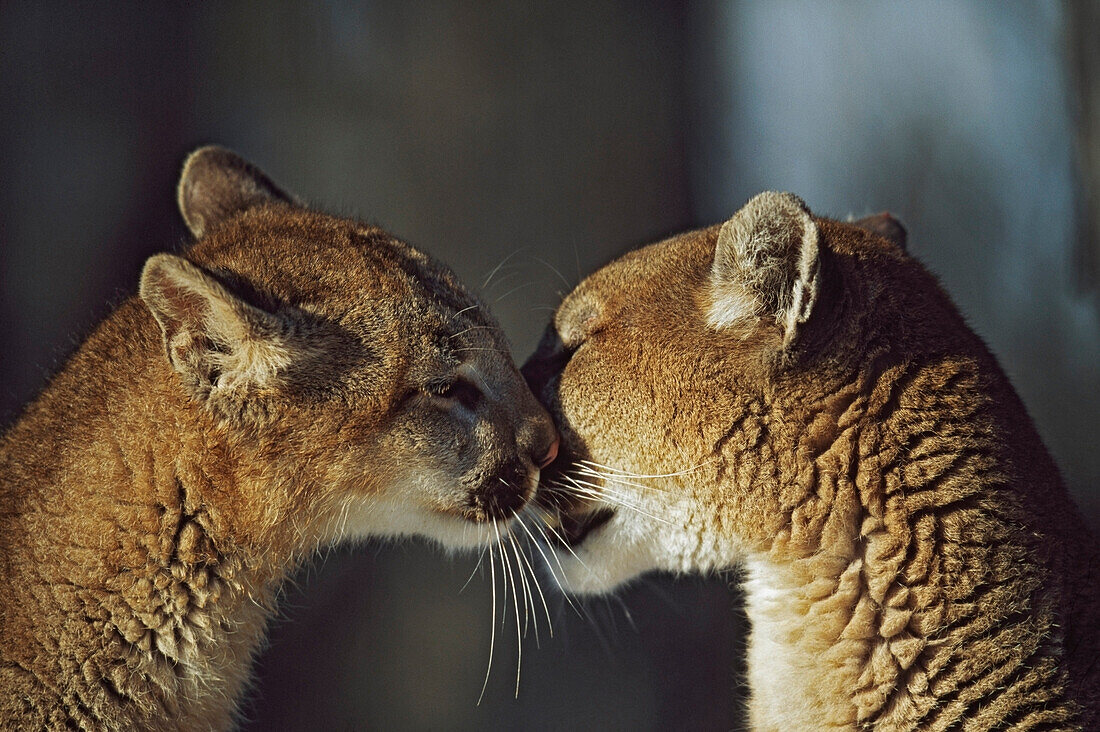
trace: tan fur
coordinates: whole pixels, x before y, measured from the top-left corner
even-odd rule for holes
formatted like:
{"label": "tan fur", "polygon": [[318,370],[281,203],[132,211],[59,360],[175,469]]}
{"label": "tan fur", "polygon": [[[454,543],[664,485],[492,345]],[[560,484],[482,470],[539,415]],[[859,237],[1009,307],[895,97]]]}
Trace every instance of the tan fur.
{"label": "tan fur", "polygon": [[198,241],[183,255],[152,256],[142,275],[140,297],[129,298],[94,332],[0,442],[0,727],[7,729],[224,729],[230,726],[282,578],[313,551],[345,538],[419,533],[455,547],[489,542],[490,520],[504,524],[534,491],[539,467],[557,439],[548,417],[521,382],[497,323],[443,266],[374,227],[305,210],[250,165],[222,149],[206,148],[189,158],[180,185],[180,209]]}
{"label": "tan fur", "polygon": [[563,510],[560,530],[575,546],[558,552],[567,589],[603,593],[649,569],[694,572],[741,567],[751,630],[748,658],[751,725],[758,730],[863,729],[1099,729],[1100,723],[1100,554],[1019,400],[995,361],[930,275],[903,251],[904,230],[888,215],[850,224],[813,217],[794,195],[762,193],[724,225],[688,233],[628,254],[589,277],[566,297],[524,374],[559,422],[564,460],[557,475],[544,475],[540,499]]}

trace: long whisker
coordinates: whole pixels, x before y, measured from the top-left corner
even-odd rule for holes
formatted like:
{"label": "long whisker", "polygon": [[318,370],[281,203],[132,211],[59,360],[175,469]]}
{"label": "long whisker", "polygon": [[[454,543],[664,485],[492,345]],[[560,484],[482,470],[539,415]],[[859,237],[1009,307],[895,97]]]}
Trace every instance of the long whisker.
{"label": "long whisker", "polygon": [[[459,591],[459,593],[463,592],[470,583],[481,567],[487,550],[491,547],[487,544],[483,545],[477,561],[470,575]],[[481,535],[483,527],[483,525],[478,525],[478,544],[482,543]]]}
{"label": "long whisker", "polygon": [[517,666],[515,692],[516,697],[518,698],[522,660],[522,639],[519,612],[519,598],[516,588],[513,569],[505,547],[502,542],[497,524],[494,521],[493,525],[497,538],[497,543],[501,550],[502,563],[506,570],[506,575],[511,585],[513,600],[515,611],[517,642]]}
{"label": "long whisker", "polygon": [[[540,533],[549,546],[551,542],[545,531],[550,531],[557,539],[581,565],[587,571],[591,571],[576,554],[557,530],[551,525],[545,512],[542,507],[538,507],[542,524],[535,523],[535,527]],[[563,588],[563,596],[576,615],[588,622],[591,627],[599,633],[597,622],[587,606],[582,603],[575,602]],[[564,578],[565,571],[555,551],[553,555]],[[553,572],[551,567],[552,577]]]}
{"label": "long whisker", "polygon": [[494,303],[498,303],[502,300],[516,292],[527,287],[530,287],[536,283],[533,281],[528,281],[517,286],[509,290],[500,296],[495,299]]}
{"label": "long whisker", "polygon": [[[520,274],[519,270],[511,269],[505,272],[492,283],[492,287],[498,287],[502,285],[510,279]],[[487,288],[482,288],[482,293],[486,295],[488,294]]]}
{"label": "long whisker", "polygon": [[524,610],[523,637],[527,638],[529,629],[533,626],[537,647],[539,647],[538,615],[535,613],[534,596],[522,559],[523,555],[519,548],[514,534],[509,532],[509,542],[512,546],[513,554],[516,558],[516,563],[524,598]]}
{"label": "long whisker", "polygon": [[586,467],[581,466],[576,469],[576,475],[581,475],[595,478],[622,486],[628,486],[643,491],[659,493],[669,493],[667,489],[623,479],[618,476],[601,473]]}
{"label": "long whisker", "polygon": [[606,481],[613,481],[621,485],[626,485],[645,490],[655,490],[653,487],[640,483],[625,479],[624,476],[611,473],[604,473],[590,468],[586,466],[578,466],[575,471],[576,474],[592,477],[599,478]]}
{"label": "long whisker", "polygon": [[492,604],[491,614],[492,618],[489,657],[485,676],[477,704],[479,707],[484,695],[490,675],[495,648],[496,620],[496,581],[495,558],[493,549],[493,545],[489,544],[489,549],[491,580],[491,599]]}
{"label": "long whisker", "polygon": [[483,283],[480,289],[485,290],[491,280],[504,265],[511,259],[523,250],[522,248],[514,250],[503,258],[489,274]]}
{"label": "long whisker", "polygon": [[489,330],[496,331],[500,329],[496,326],[490,325],[474,325],[453,334],[447,336],[450,341],[466,333],[476,330]]}
{"label": "long whisker", "polygon": [[556,528],[547,522],[544,517],[545,528],[550,531],[569,552],[586,570],[591,571],[569,545],[565,539]]}
{"label": "long whisker", "polygon": [[645,510],[631,500],[631,497],[606,485],[600,486],[566,475],[565,477],[579,494],[589,497],[596,498],[610,497],[615,499],[617,505],[627,508],[661,523],[672,525],[670,521]]}
{"label": "long whisker", "polygon": [[466,312],[480,307],[480,303],[476,303],[461,309],[457,311],[451,316],[451,320]]}
{"label": "long whisker", "polygon": [[[531,575],[532,580],[538,593],[546,615],[550,637],[553,638],[553,625],[546,600],[537,577],[537,574],[527,557],[525,552],[523,556]],[[524,531],[530,539],[530,543],[533,544],[546,561],[545,554],[526,525],[521,516],[517,513],[515,516],[516,522]],[[557,582],[557,578],[547,560],[547,565],[552,576]],[[536,626],[536,641],[538,641],[537,634],[537,623]]]}
{"label": "long whisker", "polygon": [[[523,592],[522,597],[524,605],[523,633],[523,637],[526,637],[530,626],[530,610],[533,606],[533,598],[529,587],[513,533],[510,530],[506,535],[508,538],[516,558],[516,572],[519,576],[520,582],[520,588]],[[537,637],[537,623],[535,631]],[[532,602],[529,606],[529,600]]]}
{"label": "long whisker", "polygon": [[573,289],[573,285],[569,282],[561,272],[549,262],[539,257],[530,254],[530,258],[546,266],[555,274],[556,274],[563,283],[567,292]]}
{"label": "long whisker", "polygon": [[[540,543],[532,537],[536,546],[543,558],[551,575],[566,601],[579,617],[584,617],[580,609],[573,601],[555,572]],[[544,515],[535,518],[541,518],[542,523],[535,522],[534,527],[542,537],[544,543],[548,546],[552,543],[544,528],[550,528],[545,514],[540,507],[539,511]],[[565,572],[557,553],[551,552],[563,577],[565,576]]]}
{"label": "long whisker", "polygon": [[715,461],[718,458],[711,458],[688,468],[675,472],[659,474],[639,474],[605,465],[589,460],[581,460],[576,464],[588,466],[597,470],[622,476],[635,479],[660,478],[675,477],[689,474],[698,470]]}

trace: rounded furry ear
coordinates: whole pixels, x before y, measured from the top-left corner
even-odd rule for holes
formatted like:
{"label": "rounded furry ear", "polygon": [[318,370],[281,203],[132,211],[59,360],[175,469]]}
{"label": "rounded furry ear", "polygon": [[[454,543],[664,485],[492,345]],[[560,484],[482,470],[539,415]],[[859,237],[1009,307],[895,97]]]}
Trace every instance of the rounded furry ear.
{"label": "rounded furry ear", "polygon": [[293,196],[283,191],[259,169],[235,154],[221,147],[207,146],[194,151],[185,162],[178,187],[178,206],[189,229],[196,238],[200,238],[218,222],[250,207],[275,201],[291,204],[298,203]]}
{"label": "rounded furry ear", "polygon": [[712,296],[708,319],[713,328],[724,328],[750,317],[772,317],[784,330],[784,349],[794,343],[802,327],[809,319],[820,288],[819,230],[805,203],[790,193],[765,192],[756,196],[722,226],[718,237],[711,277]]}
{"label": "rounded furry ear", "polygon": [[242,402],[248,394],[272,385],[291,362],[294,354],[284,334],[284,325],[277,316],[243,301],[203,269],[180,257],[169,254],[156,254],[146,262],[141,276],[139,294],[160,325],[167,358],[192,397],[204,402],[212,402],[223,411],[235,409],[230,402]]}
{"label": "rounded furry ear", "polygon": [[907,246],[907,232],[903,224],[889,212],[882,212],[877,214],[858,219],[850,222],[854,225],[891,242],[904,252]]}

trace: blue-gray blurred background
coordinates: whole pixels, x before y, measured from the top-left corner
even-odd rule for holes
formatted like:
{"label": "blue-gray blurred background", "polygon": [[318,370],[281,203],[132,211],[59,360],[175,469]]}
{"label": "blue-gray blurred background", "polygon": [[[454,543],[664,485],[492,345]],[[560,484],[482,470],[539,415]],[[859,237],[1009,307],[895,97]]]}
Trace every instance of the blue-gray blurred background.
{"label": "blue-gray blurred background", "polygon": [[[911,251],[936,272],[1015,382],[1088,518],[1100,524],[1100,245],[1097,189],[1100,182],[1100,14],[1096,3],[870,2],[443,2],[89,3],[43,0],[0,4],[0,409],[6,424],[94,323],[133,287],[145,256],[181,247],[185,234],[174,207],[174,185],[184,154],[202,143],[221,142],[255,161],[288,188],[331,211],[366,217],[440,257],[476,288],[501,261],[506,263],[484,293],[510,334],[518,361],[529,353],[554,304],[580,277],[624,250],[677,231],[722,220],[761,189],[794,190],[817,212],[841,217],[890,210],[908,225]],[[744,628],[733,578],[692,579],[650,578],[609,601],[587,603],[583,619],[558,598],[549,599],[555,637],[524,640],[519,698],[513,696],[517,658],[514,618],[499,626],[488,689],[476,704],[490,656],[489,577],[468,578],[475,562],[412,542],[341,550],[299,578],[260,662],[244,729],[738,729]]]}

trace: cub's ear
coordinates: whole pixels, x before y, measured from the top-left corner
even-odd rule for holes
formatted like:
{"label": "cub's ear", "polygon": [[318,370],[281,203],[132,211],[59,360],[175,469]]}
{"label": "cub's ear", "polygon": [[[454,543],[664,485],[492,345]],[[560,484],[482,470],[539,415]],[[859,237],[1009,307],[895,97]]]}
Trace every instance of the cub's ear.
{"label": "cub's ear", "polygon": [[881,213],[865,217],[851,222],[854,225],[876,235],[884,238],[896,245],[896,246],[905,252],[907,243],[907,232],[903,224],[896,218],[888,212]]}
{"label": "cub's ear", "polygon": [[139,293],[161,327],[167,358],[193,397],[200,401],[217,401],[222,408],[228,406],[227,400],[239,400],[273,386],[291,361],[292,351],[288,345],[283,322],[275,315],[243,301],[201,268],[180,257],[169,254],[156,254],[147,261],[142,272]]}
{"label": "cub's ear", "polygon": [[804,202],[790,193],[765,192],[756,196],[722,226],[718,238],[711,277],[711,303],[708,315],[710,324],[716,328],[724,328],[748,317],[773,317],[784,331],[783,347],[787,348],[795,342],[802,327],[809,319],[820,288],[819,230]]}
{"label": "cub's ear", "polygon": [[208,146],[196,150],[185,161],[178,187],[178,206],[189,229],[196,238],[203,236],[217,223],[236,213],[257,205],[274,201],[296,204],[295,198],[278,187],[259,169],[228,150],[215,146]]}

